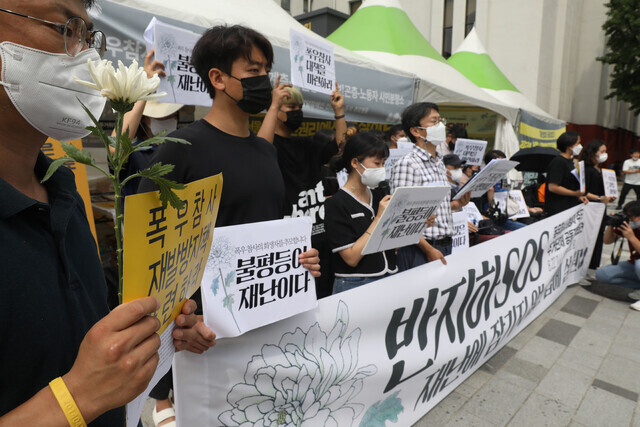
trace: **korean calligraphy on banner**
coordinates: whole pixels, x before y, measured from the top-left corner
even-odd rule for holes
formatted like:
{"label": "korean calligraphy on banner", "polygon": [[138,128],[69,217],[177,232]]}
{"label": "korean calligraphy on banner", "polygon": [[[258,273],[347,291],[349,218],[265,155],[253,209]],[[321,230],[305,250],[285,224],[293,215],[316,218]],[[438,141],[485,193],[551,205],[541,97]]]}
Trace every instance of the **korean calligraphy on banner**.
{"label": "korean calligraphy on banner", "polygon": [[450,191],[450,186],[435,186],[433,187],[400,187],[396,189],[383,214],[362,251],[363,255],[374,253],[410,245],[417,244],[426,226],[426,221],[443,201],[446,195]]}
{"label": "korean calligraphy on banner", "polygon": [[311,248],[311,236],[312,220],[308,217],[286,219],[217,228],[201,285],[205,324],[216,333],[218,338],[234,337],[256,328],[284,319],[316,307],[317,303],[313,276],[298,261],[299,255]]}
{"label": "korean calligraphy on banner", "polygon": [[617,179],[615,171],[610,169],[606,169],[602,168],[602,175],[604,186],[605,196],[612,197],[618,197],[618,190]]}
{"label": "korean calligraphy on banner", "polygon": [[175,192],[185,203],[184,209],[177,210],[170,206],[162,207],[158,191],[127,196],[125,203],[124,232],[124,281],[123,302],[147,296],[155,296],[162,305],[155,314],[162,324],[161,334],[179,313],[184,302],[196,291],[200,284],[210,249],[214,226],[218,211],[222,189],[222,174],[189,183],[185,189]]}
{"label": "korean calligraphy on banner", "polygon": [[[97,238],[93,213],[87,175],[86,167],[83,163],[69,162],[64,164],[74,172],[76,187],[78,192],[82,198],[84,203],[87,219],[92,233],[97,245]],[[60,141],[49,138],[42,147],[41,150],[44,154],[52,159],[57,159],[66,156]],[[79,140],[67,141],[72,145],[81,150],[83,141]]]}
{"label": "korean calligraphy on banner", "polygon": [[458,155],[460,159],[466,161],[468,165],[482,165],[483,158],[487,144],[487,141],[474,140],[468,139],[458,138],[455,144],[454,154]]}
{"label": "korean calligraphy on banner", "polygon": [[161,79],[158,91],[167,93],[166,97],[159,99],[163,102],[191,105],[211,106],[212,100],[207,91],[205,84],[196,72],[195,68],[191,64],[191,53],[195,44],[200,38],[199,34],[162,22],[154,18],[145,32],[145,37],[153,32],[153,43],[155,47],[155,59],[162,62],[165,66],[166,78]]}
{"label": "korean calligraphy on banner", "polygon": [[335,68],[334,51],[333,46],[311,37],[291,29],[290,32],[290,46],[291,78],[293,85],[305,89],[330,95],[335,88]]}
{"label": "korean calligraphy on banner", "polygon": [[321,300],[316,309],[228,340],[220,340],[215,349],[202,355],[181,352],[175,355],[174,372],[178,425],[254,425],[411,426],[453,391],[551,305],[569,285],[576,283],[585,275],[604,210],[603,203],[575,207],[521,229],[448,256],[446,264],[432,262]]}

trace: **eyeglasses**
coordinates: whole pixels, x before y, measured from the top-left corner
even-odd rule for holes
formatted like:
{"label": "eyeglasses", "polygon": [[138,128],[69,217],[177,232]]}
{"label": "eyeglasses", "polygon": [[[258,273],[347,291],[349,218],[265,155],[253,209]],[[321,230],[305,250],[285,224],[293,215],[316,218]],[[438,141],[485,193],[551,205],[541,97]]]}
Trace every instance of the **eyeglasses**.
{"label": "eyeglasses", "polygon": [[64,43],[65,51],[69,56],[73,57],[82,51],[85,45],[96,50],[102,59],[106,50],[106,37],[102,31],[88,31],[86,22],[80,17],[70,17],[65,24],[53,22],[5,9],[0,8],[0,12],[3,12],[30,19],[52,26],[58,32],[64,36]]}

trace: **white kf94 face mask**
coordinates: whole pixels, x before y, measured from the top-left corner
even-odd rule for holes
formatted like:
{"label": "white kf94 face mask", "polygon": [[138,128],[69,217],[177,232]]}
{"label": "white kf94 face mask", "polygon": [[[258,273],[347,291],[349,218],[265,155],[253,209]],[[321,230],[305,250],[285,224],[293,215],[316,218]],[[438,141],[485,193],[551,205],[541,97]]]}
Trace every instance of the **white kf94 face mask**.
{"label": "white kf94 face mask", "polygon": [[82,108],[80,100],[96,118],[100,117],[106,101],[98,91],[94,91],[76,82],[73,76],[86,81],[92,81],[87,64],[88,59],[101,61],[96,49],[88,49],[71,58],[67,53],[58,54],[39,50],[8,42],[1,42],[0,47],[0,56],[2,63],[0,82],[12,103],[28,123],[43,134],[60,141],[66,141],[84,137],[90,133],[85,127],[93,124],[89,116]]}
{"label": "white kf94 face mask", "polygon": [[426,130],[426,136],[425,141],[429,141],[431,144],[436,145],[443,143],[446,139],[446,125],[441,121],[436,124],[436,125],[428,127],[418,127]]}
{"label": "white kf94 face mask", "polygon": [[376,168],[367,168],[361,163],[359,164],[365,169],[361,176],[361,182],[365,185],[371,188],[376,188],[381,182],[385,180],[386,176],[386,171],[384,167]]}

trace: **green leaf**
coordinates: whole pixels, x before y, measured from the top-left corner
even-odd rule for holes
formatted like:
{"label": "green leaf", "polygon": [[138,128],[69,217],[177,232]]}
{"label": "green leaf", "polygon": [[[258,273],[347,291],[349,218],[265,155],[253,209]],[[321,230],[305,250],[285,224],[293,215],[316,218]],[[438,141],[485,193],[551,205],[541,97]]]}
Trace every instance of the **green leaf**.
{"label": "green leaf", "polygon": [[95,162],[90,153],[82,151],[76,147],[72,144],[64,142],[62,142],[62,147],[66,154],[75,161],[82,164],[93,166],[95,166]]}
{"label": "green leaf", "polygon": [[180,138],[176,138],[160,136],[154,136],[154,137],[141,142],[134,147],[134,151],[145,149],[149,146],[156,145],[160,145],[168,142],[181,143],[179,144],[191,145],[188,141]]}
{"label": "green leaf", "polygon": [[223,306],[229,310],[231,312],[233,311],[233,307],[234,301],[233,294],[228,294],[223,300]]}
{"label": "green leaf", "polygon": [[211,289],[215,297],[217,295],[219,284],[219,279],[217,276],[213,281],[211,285]]}
{"label": "green leaf", "polygon": [[360,427],[385,427],[386,421],[397,422],[398,420],[398,415],[403,412],[404,408],[403,408],[401,399],[398,398],[399,390],[388,397],[383,401],[378,401],[369,408],[364,415],[360,423]]}
{"label": "green leaf", "polygon": [[43,183],[47,181],[57,170],[59,167],[63,165],[67,162],[71,162],[75,161],[71,158],[67,157],[63,157],[53,161],[50,165],[45,175],[41,181],[39,182]]}
{"label": "green leaf", "polygon": [[127,130],[127,131],[124,131],[121,137],[121,145],[123,152],[123,159],[125,159],[134,151],[132,143]]}
{"label": "green leaf", "polygon": [[95,131],[95,135],[100,137],[101,140],[106,144],[108,140],[108,136],[107,135],[102,128],[99,122],[91,112],[87,108],[82,102],[79,98],[77,98],[81,105],[83,109],[88,115],[94,124],[95,126],[91,127],[92,129],[87,128],[87,130]]}
{"label": "green leaf", "polygon": [[233,270],[226,276],[225,281],[225,286],[228,287],[233,283],[235,276],[235,271]]}
{"label": "green leaf", "polygon": [[173,171],[175,165],[169,164],[163,164],[160,162],[154,164],[150,167],[140,171],[138,173],[140,176],[151,179],[164,176]]}

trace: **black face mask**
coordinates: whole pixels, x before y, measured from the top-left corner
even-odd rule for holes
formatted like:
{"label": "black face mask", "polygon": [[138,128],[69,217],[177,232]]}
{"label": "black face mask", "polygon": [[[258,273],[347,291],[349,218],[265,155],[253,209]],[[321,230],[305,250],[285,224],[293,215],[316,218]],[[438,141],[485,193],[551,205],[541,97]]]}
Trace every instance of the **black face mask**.
{"label": "black face mask", "polygon": [[292,131],[296,130],[301,126],[304,117],[301,109],[299,110],[286,111],[286,120],[283,122],[286,127]]}
{"label": "black face mask", "polygon": [[449,150],[453,152],[455,148],[455,143],[451,141],[450,142],[449,140],[448,145]]}
{"label": "black face mask", "polygon": [[241,82],[243,89],[243,99],[237,100],[230,95],[225,90],[224,93],[236,102],[239,108],[245,112],[251,114],[256,114],[266,109],[271,105],[272,97],[272,88],[269,77],[268,75],[263,75],[239,79],[229,74],[233,78]]}

